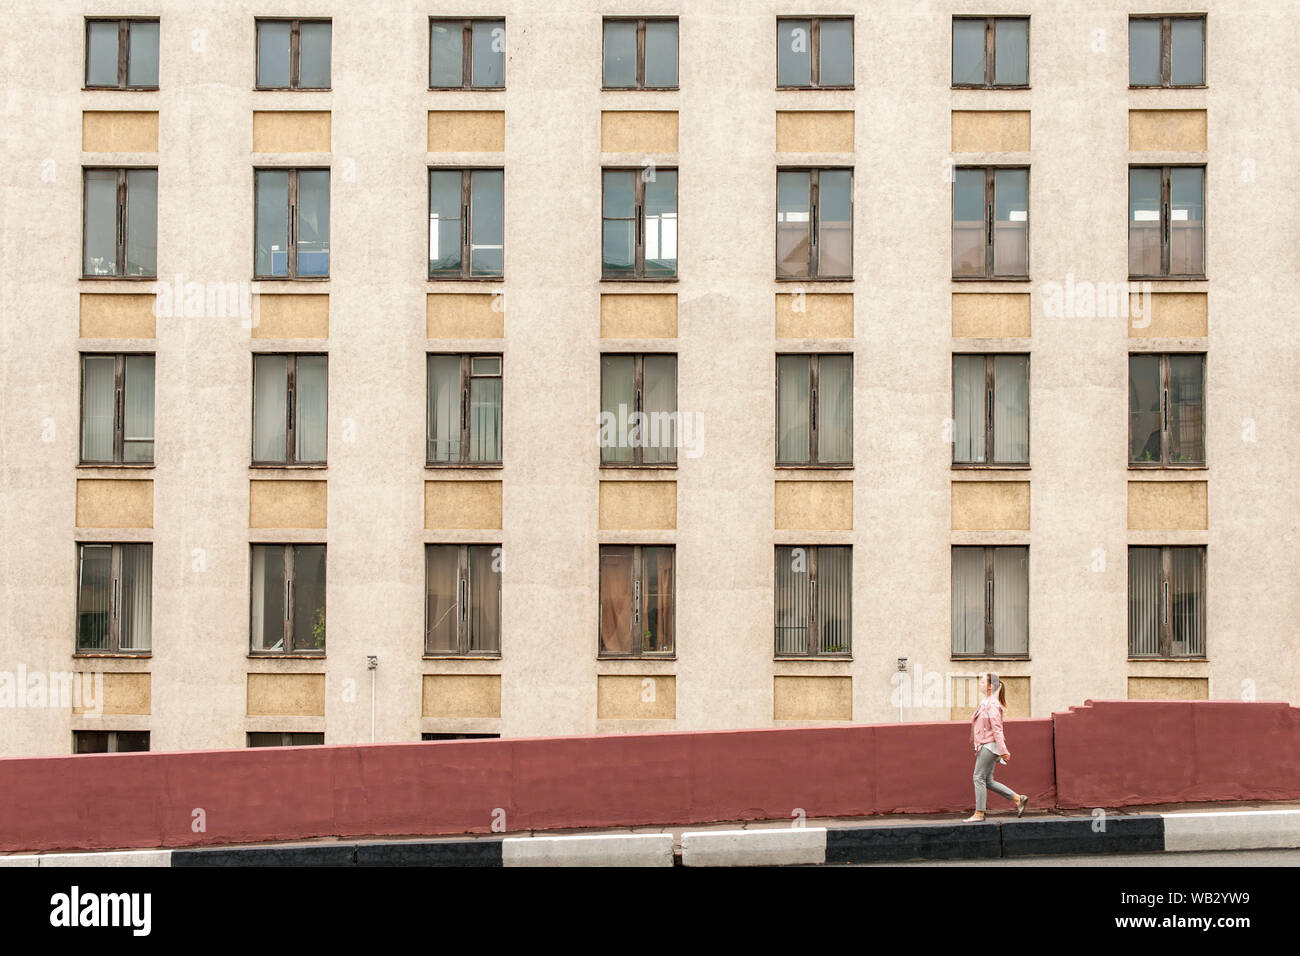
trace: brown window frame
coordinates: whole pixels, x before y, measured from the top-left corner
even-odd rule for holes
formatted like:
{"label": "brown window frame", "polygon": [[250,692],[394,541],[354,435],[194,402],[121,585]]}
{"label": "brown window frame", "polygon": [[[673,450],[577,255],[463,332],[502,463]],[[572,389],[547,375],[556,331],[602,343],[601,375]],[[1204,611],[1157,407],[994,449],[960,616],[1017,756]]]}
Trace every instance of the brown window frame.
{"label": "brown window frame", "polygon": [[[112,731],[83,729],[73,731],[73,741],[72,756],[85,756],[102,753],[145,753],[150,752],[152,742],[150,738],[150,731]],[[80,736],[91,735],[105,735],[106,750],[102,751],[79,751],[77,745]],[[120,748],[119,734],[143,734],[147,745],[143,750],[124,750]]]}
{"label": "brown window frame", "polygon": [[[985,21],[985,79],[983,83],[968,84],[952,82],[951,87],[955,89],[1030,89],[1030,85],[1031,16],[999,15],[989,16],[967,15],[954,15],[951,20]],[[994,82],[995,73],[996,24],[997,20],[1024,20],[1026,27],[1026,84],[998,84]],[[950,28],[950,47],[952,33]],[[950,78],[952,72],[950,62]]]}
{"label": "brown window frame", "polygon": [[[333,214],[333,179],[330,166],[272,166],[260,165],[253,168],[253,208],[254,212],[253,247],[254,281],[294,281],[315,282],[328,281],[330,277],[329,271],[324,275],[298,275],[298,260],[299,174],[303,172],[322,172],[327,173],[330,203],[331,230],[329,257],[329,268],[333,268],[332,226]],[[259,186],[258,174],[264,172],[277,172],[289,174],[286,188],[287,214],[286,275],[257,274],[257,248],[258,236],[257,219]]]}
{"label": "brown window frame", "polygon": [[[478,635],[474,634],[469,612],[472,589],[470,548],[486,549],[503,554],[502,543],[426,542],[424,546],[424,623],[423,656],[428,659],[465,658],[498,659],[502,657],[501,645],[504,637],[504,623],[500,611],[504,588],[498,570],[498,620],[501,625],[496,638],[497,648],[476,647]],[[429,647],[430,631],[428,592],[429,576],[429,556],[433,548],[457,548],[457,604],[459,612],[456,629],[457,635],[457,648],[453,650],[434,650]]]}
{"label": "brown window frame", "polygon": [[[260,748],[277,746],[286,747],[313,746],[324,746],[324,732],[285,732],[263,731],[251,731],[246,733],[246,748]],[[255,745],[251,742],[254,736],[273,736],[278,734],[282,740],[279,744],[265,743]],[[320,737],[320,741],[313,741],[309,743],[295,743],[291,738],[306,735]]]}
{"label": "brown window frame", "polygon": [[[1128,429],[1128,468],[1135,470],[1186,469],[1200,470],[1208,467],[1208,444],[1206,440],[1206,426],[1209,418],[1206,413],[1208,372],[1208,354],[1202,351],[1186,352],[1129,352],[1129,384],[1132,385],[1132,359],[1139,357],[1153,357],[1159,359],[1159,383],[1161,427],[1161,457],[1157,461],[1132,460],[1133,436],[1131,414]],[[1171,361],[1174,356],[1198,356],[1201,361],[1201,445],[1206,454],[1204,460],[1197,462],[1176,462],[1170,460],[1171,439],[1170,406]]]}
{"label": "brown window frame", "polygon": [[[779,198],[779,181],[781,173],[809,173],[809,244],[808,275],[790,276],[775,275],[775,281],[796,283],[813,281],[834,282],[853,282],[853,239],[855,208],[854,190],[855,184],[855,171],[853,166],[785,166],[777,166],[776,190]],[[849,173],[850,233],[849,239],[850,271],[846,274],[821,274],[820,251],[820,174],[827,171]],[[775,230],[774,241],[774,259],[778,273],[780,265],[780,241],[779,230]],[[779,227],[779,218],[776,223]]]}
{"label": "brown window frame", "polygon": [[[644,361],[647,356],[671,356],[674,364],[674,410],[679,416],[674,432],[674,439],[680,438],[680,409],[678,405],[678,352],[641,351],[629,352],[603,351],[600,355],[601,362],[599,387],[603,395],[604,373],[604,358],[611,356],[631,356],[634,360],[634,378],[633,382],[635,406],[628,414],[645,414],[644,397]],[[645,443],[639,443],[632,446],[633,460],[629,462],[605,462],[604,447],[600,448],[600,468],[605,469],[674,469],[678,468],[677,445],[671,446],[673,456],[671,461],[648,462],[644,461]],[[602,399],[600,413],[605,412]]]}
{"label": "brown window frame", "polygon": [[[829,659],[852,660],[853,616],[853,588],[852,584],[854,551],[853,545],[828,543],[819,545],[799,544],[777,544],[774,548],[774,572],[773,585],[774,607],[773,632],[773,659]],[[775,575],[775,564],[783,550],[804,550],[807,561],[807,588],[805,595],[808,610],[807,637],[808,651],[802,654],[780,650],[775,617],[775,596],[778,582]],[[821,649],[820,618],[818,614],[818,558],[821,550],[830,548],[841,549],[848,553],[850,583],[845,596],[847,611],[848,640],[841,650],[825,650]]]}
{"label": "brown window frame", "polygon": [[[656,659],[676,659],[677,639],[676,623],[678,570],[675,544],[619,544],[610,543],[598,545],[597,660]],[[632,556],[632,602],[629,620],[629,634],[630,646],[638,649],[622,654],[606,649],[602,629],[604,614],[604,576],[601,572],[601,557],[608,552],[631,550]],[[672,552],[672,597],[671,646],[664,650],[645,650],[643,624],[646,617],[650,593],[646,575],[645,548],[657,548]]]}
{"label": "brown window frame", "polygon": [[[249,657],[268,658],[306,658],[321,659],[326,658],[328,633],[327,629],[328,615],[327,605],[328,585],[328,547],[323,541],[308,541],[284,543],[272,541],[264,542],[256,541],[251,543],[249,551],[250,564],[249,593]],[[282,620],[282,650],[255,649],[252,645],[253,633],[252,621],[257,610],[253,604],[254,584],[252,576],[254,566],[253,555],[256,548],[284,548],[285,616]],[[300,648],[294,647],[293,628],[296,595],[294,586],[296,551],[300,547],[318,547],[323,550],[326,567],[326,588],[322,596],[324,616],[326,630],[319,647]]]}
{"label": "brown window frame", "polygon": [[[501,456],[491,460],[475,461],[470,458],[470,421],[471,383],[473,379],[496,379],[502,382],[502,427],[504,432],[504,357],[502,352],[441,352],[431,351],[426,353],[426,399],[425,403],[426,419],[426,468],[499,468],[503,466],[504,452],[504,443],[502,439]],[[432,384],[430,359],[435,356],[460,358],[460,432],[461,456],[458,461],[439,461],[429,459],[429,394]],[[496,359],[499,364],[496,374],[473,373],[473,363],[475,359]]]}
{"label": "brown window frame", "polygon": [[[848,357],[850,361],[850,388],[853,389],[855,382],[855,355],[850,351],[786,352],[776,352],[775,389],[775,467],[797,469],[804,468],[834,470],[854,469],[852,446],[849,462],[823,462],[819,460],[820,446],[819,442],[820,430],[818,422],[820,360],[825,357]],[[780,358],[789,356],[809,357],[809,461],[781,461],[780,456],[781,412],[781,387]],[[852,411],[850,411],[850,447],[853,442],[852,424]]]}
{"label": "brown window frame", "polygon": [[[150,616],[149,649],[120,648],[120,614],[122,598],[122,564],[124,547],[148,547],[150,563],[150,589],[149,598],[151,609],[153,604],[153,555],[152,542],[142,541],[77,541],[77,563],[78,567],[75,603],[77,622],[75,626],[74,657],[122,657],[147,658],[152,656],[153,640],[152,612]],[[108,648],[96,648],[82,647],[80,626],[81,570],[84,559],[83,550],[88,547],[110,547],[108,642]]]}
{"label": "brown window frame", "polygon": [[[1161,273],[1144,275],[1130,273],[1129,280],[1155,280],[1198,281],[1207,279],[1207,270],[1197,274],[1172,272],[1172,203],[1171,184],[1172,170],[1180,168],[1201,169],[1201,260],[1204,267],[1208,268],[1207,241],[1208,207],[1207,197],[1208,183],[1208,167],[1203,163],[1142,164],[1136,163],[1128,165],[1129,181],[1126,185],[1128,216],[1127,229],[1132,230],[1131,172],[1135,170],[1161,170],[1160,224],[1161,232]],[[1131,259],[1131,237],[1126,237],[1126,250]]]}
{"label": "brown window frame", "polygon": [[[333,72],[332,41],[332,17],[309,17],[295,18],[273,17],[255,17],[254,45],[255,49],[255,90],[278,91],[303,91],[316,92],[332,90]],[[300,85],[301,52],[300,47],[300,26],[305,23],[313,24],[326,23],[331,24],[331,44],[330,85],[323,87],[305,87]],[[260,31],[262,23],[290,23],[290,45],[289,86],[261,86],[259,82],[260,78]]]}
{"label": "brown window frame", "polygon": [[[1029,545],[1008,544],[1004,545],[953,545],[951,549],[976,547],[983,548],[985,561],[984,594],[984,624],[985,642],[983,650],[978,653],[960,653],[952,649],[950,638],[950,655],[953,660],[1003,659],[1030,660],[1029,599],[1033,596],[1030,588]],[[1019,548],[1025,552],[1026,597],[1026,648],[1023,654],[996,651],[994,609],[996,586],[994,556],[997,548]]]}
{"label": "brown window frame", "polygon": [[[854,16],[777,16],[777,43],[775,67],[776,89],[781,90],[854,90],[856,86],[856,33]],[[850,71],[854,78],[846,85],[821,85],[820,80],[820,25],[824,21],[848,22],[851,27]],[[809,21],[810,61],[810,77],[811,85],[784,85],[780,83],[779,64],[780,56],[781,24],[789,21]]]}
{"label": "brown window frame", "polygon": [[[1159,639],[1160,651],[1155,655],[1135,655],[1133,648],[1134,636],[1131,631],[1131,621],[1126,622],[1127,638],[1127,652],[1129,660],[1208,660],[1208,645],[1206,601],[1209,585],[1207,560],[1208,550],[1205,545],[1129,545],[1126,555],[1131,567],[1132,552],[1136,549],[1154,549],[1160,552],[1160,577],[1158,590],[1161,595],[1162,617]],[[1200,654],[1175,655],[1172,648],[1174,619],[1171,594],[1172,590],[1173,554],[1174,550],[1193,550],[1199,552],[1201,567],[1200,571],[1202,585],[1200,607],[1200,627],[1205,647]],[[1129,571],[1126,565],[1126,619],[1129,614],[1131,580]]]}
{"label": "brown window frame", "polygon": [[[680,47],[680,18],[676,16],[631,17],[623,16],[603,16],[601,24],[601,91],[625,92],[642,90],[657,91],[676,91],[680,89],[680,72],[681,68]],[[676,63],[677,84],[669,87],[647,86],[645,82],[646,26],[647,22],[674,22],[678,24]],[[637,24],[636,57],[634,76],[634,85],[629,87],[610,87],[605,85],[605,25],[611,22],[633,22]]]}
{"label": "brown window frame", "polygon": [[430,47],[429,60],[430,82],[432,78],[432,30],[435,23],[460,24],[462,28],[462,43],[461,47],[462,63],[461,68],[462,82],[459,86],[435,86],[431,83],[428,89],[433,91],[473,90],[490,91],[502,91],[506,89],[505,66],[506,60],[503,54],[502,84],[498,86],[483,86],[473,84],[473,24],[478,23],[501,23],[504,30],[506,18],[486,16],[465,18],[459,17],[443,17],[430,15],[428,19],[429,28],[428,33]]}
{"label": "brown window frame", "polygon": [[[129,84],[130,25],[134,23],[159,23],[159,73],[161,77],[161,30],[159,17],[128,17],[124,18],[88,16],[84,18],[85,28],[83,90],[131,90],[152,91],[160,89],[159,84],[147,85],[135,85]],[[98,85],[89,83],[90,55],[90,23],[118,23],[118,79],[116,85]]]}
{"label": "brown window frame", "polygon": [[[670,276],[645,275],[645,191],[646,181],[641,174],[646,167],[601,166],[601,208],[599,245],[602,258],[601,281],[620,282],[677,282],[680,277],[680,245],[676,249],[674,273]],[[606,274],[604,270],[604,223],[629,221],[624,217],[608,217],[604,215],[605,202],[606,172],[630,172],[634,174],[634,206],[631,221],[635,222],[634,235],[634,264],[632,274]],[[656,172],[672,172],[675,176],[674,195],[674,215],[679,218],[680,181],[678,166],[654,166]],[[679,229],[674,236],[680,237]]]}
{"label": "brown window frame", "polygon": [[[154,394],[156,400],[156,379],[157,357],[155,352],[80,352],[79,357],[79,386],[80,406],[78,444],[78,465],[90,467],[110,467],[151,468],[157,464],[152,454],[148,461],[124,461],[125,439],[125,369],[127,357],[148,357],[154,360],[155,376]],[[90,358],[111,358],[115,359],[114,378],[114,456],[112,460],[89,460],[84,457],[84,444],[86,420],[85,389],[85,359]],[[155,435],[153,441],[156,452],[156,417],[155,413]]]}
{"label": "brown window frame", "polygon": [[[155,221],[154,273],[149,275],[130,275],[125,272],[127,261],[126,250],[129,227],[129,216],[128,173],[134,171],[152,171],[158,173],[158,166],[104,166],[82,165],[82,209],[81,278],[88,281],[115,280],[157,282],[157,233]],[[87,238],[86,173],[91,171],[101,172],[110,171],[116,172],[117,180],[115,251],[115,272],[111,274],[89,274],[84,271],[86,263],[86,242]],[[157,192],[155,191],[155,205],[157,202]]]}
{"label": "brown window frame", "polygon": [[[252,444],[250,460],[250,467],[256,468],[297,467],[308,467],[325,468],[328,463],[328,394],[329,352],[289,352],[269,351],[253,353],[252,390]],[[295,417],[298,410],[297,403],[296,368],[299,356],[324,358],[326,363],[326,456],[325,460],[300,462],[296,460],[296,440]],[[257,389],[257,360],[258,356],[282,356],[286,358],[285,396],[286,400],[286,458],[282,461],[257,460],[256,455]]]}
{"label": "brown window frame", "polygon": [[[1176,14],[1158,15],[1130,14],[1129,20],[1160,21],[1162,25],[1161,32],[1161,82],[1157,84],[1129,84],[1129,89],[1202,89],[1207,88],[1208,17],[1204,14]],[[1202,49],[1201,70],[1202,82],[1198,84],[1173,84],[1172,79],[1172,24],[1174,20],[1197,21],[1202,22]]]}
{"label": "brown window frame", "polygon": [[[426,280],[430,282],[504,282],[505,237],[505,179],[503,166],[450,166],[432,165],[427,167],[426,182],[426,217],[430,217],[432,204],[431,187],[432,174],[436,172],[461,173],[461,212],[460,273],[455,275],[430,275],[432,236],[426,236]],[[499,274],[472,274],[473,220],[473,200],[472,175],[477,172],[501,172],[502,216],[502,268]]]}
{"label": "brown window frame", "polygon": [[[1026,363],[1025,377],[1027,396],[1025,417],[1027,434],[1032,439],[1031,413],[1033,408],[1028,394],[1032,386],[1032,361],[1030,352],[953,352],[952,377],[950,383],[954,406],[953,453],[952,465],[953,469],[991,470],[1025,470],[1032,467],[1032,453],[1027,451],[1026,462],[1006,462],[993,460],[995,432],[994,398],[996,394],[996,358],[1007,356],[1024,356]],[[965,462],[956,460],[956,436],[955,417],[956,387],[955,364],[959,356],[969,357],[982,356],[985,360],[985,451],[987,462]]]}
{"label": "brown window frame", "polygon": [[[985,175],[984,195],[985,269],[983,276],[950,276],[953,282],[1029,281],[1030,245],[1031,238],[1028,212],[1031,199],[1031,184],[1030,166],[1021,164],[969,165],[964,164],[953,167],[953,192],[955,197],[957,179],[956,174],[958,170],[982,170]],[[1025,171],[1026,211],[1025,250],[1026,273],[1022,274],[999,274],[995,272],[996,224],[996,203],[995,180],[997,171],[1021,170]],[[952,241],[952,227],[956,210],[950,208],[950,246]]]}

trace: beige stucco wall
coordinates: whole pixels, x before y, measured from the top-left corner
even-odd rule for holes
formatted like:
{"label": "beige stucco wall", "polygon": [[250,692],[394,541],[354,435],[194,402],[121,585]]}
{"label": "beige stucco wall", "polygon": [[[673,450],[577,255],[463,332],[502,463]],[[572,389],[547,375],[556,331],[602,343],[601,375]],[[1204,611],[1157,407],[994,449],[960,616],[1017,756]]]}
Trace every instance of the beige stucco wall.
{"label": "beige stucco wall", "polygon": [[[1211,698],[1299,699],[1295,515],[1300,507],[1294,450],[1297,280],[1289,264],[1300,241],[1295,186],[1294,16],[1284,0],[1208,0],[1207,89],[1128,90],[1127,15],[1146,6],[1026,0],[1013,11],[1031,16],[1030,90],[952,90],[950,16],[1001,12],[975,0],[900,5],[848,0],[835,10],[856,15],[857,89],[778,92],[774,83],[775,17],[793,12],[785,3],[470,0],[454,14],[505,16],[509,28],[506,90],[428,92],[428,4],[391,0],[380,17],[339,0],[273,12],[249,0],[86,3],[74,8],[7,4],[1,248],[8,278],[0,288],[0,517],[0,669],[111,670],[118,662],[73,660],[77,538],[153,542],[153,655],[132,668],[151,674],[150,715],[130,716],[159,749],[244,746],[246,730],[323,730],[329,744],[370,740],[370,655],[375,655],[376,740],[417,740],[422,729],[520,735],[773,726],[779,677],[847,680],[853,721],[899,720],[891,682],[899,656],[924,677],[972,670],[949,656],[952,545],[1023,543],[1030,547],[1030,660],[999,664],[1009,677],[1031,679],[1034,717],[1092,698],[1125,698],[1131,677],[1204,678]],[[147,294],[152,283],[79,279],[82,163],[159,166],[159,275],[169,282],[251,282],[254,163],[331,166],[332,274],[321,282],[253,282],[261,293],[328,295],[328,324],[287,322],[252,331],[238,316],[159,314],[83,296]],[[641,523],[632,509],[603,522],[604,483],[646,480],[641,473],[600,468],[596,434],[603,294],[675,294],[676,339],[657,324],[619,330],[678,354],[680,408],[699,416],[700,455],[681,458]],[[1031,467],[1010,477],[1030,484],[1031,530],[952,529],[951,360],[974,337],[986,351],[1030,349]],[[1129,530],[1128,352],[1140,349],[1208,352],[1205,528]],[[1168,162],[1207,164],[1207,282],[1156,282],[1153,322],[1048,310],[1047,285],[1127,280],[1127,165]],[[157,351],[157,463],[125,477],[152,482],[151,523],[78,531],[78,478],[121,481],[123,469],[77,468],[79,352],[136,348]],[[676,113],[674,152],[648,157],[679,166],[680,279],[652,286],[600,281],[600,165],[647,157],[602,151],[602,112]],[[329,466],[306,474],[327,484],[309,525],[250,528],[251,482],[303,475],[250,469],[252,348],[329,353]],[[825,339],[854,353],[854,469],[836,475],[834,521],[778,530],[778,498],[812,477],[774,467],[775,353],[826,348]],[[1208,663],[1128,662],[1126,651],[1126,547],[1157,542],[1207,546]],[[465,475],[425,469],[426,350],[503,352],[506,456],[502,468]],[[249,543],[323,541],[328,547],[329,640],[324,661],[249,660]],[[950,282],[952,164],[1029,163],[1031,282]],[[774,544],[853,545],[853,660],[802,662],[772,660]],[[774,282],[775,167],[801,163],[855,166],[853,281]],[[424,544],[435,541],[503,546],[503,644],[499,662],[424,660]],[[498,282],[427,282],[427,170],[433,162],[505,167],[506,278]],[[677,657],[666,661],[597,661],[598,548],[603,542],[675,545]],[[333,89],[321,92],[254,91],[254,18],[271,12],[333,16]],[[601,15],[681,15],[679,91],[600,91]],[[162,15],[161,91],[83,91],[84,14]],[[499,676],[501,717],[424,717],[424,676]],[[320,674],[322,716],[249,717],[248,674]],[[642,720],[600,716],[600,676],[673,677],[674,716]],[[953,112],[1030,113],[1028,151],[954,154]],[[1205,110],[1205,149],[1129,151],[1132,110]],[[66,754],[72,715],[51,708],[0,711],[0,751]],[[253,113],[328,113],[326,151],[254,154]],[[157,113],[157,152],[82,152],[86,112]],[[505,113],[502,150],[431,153],[430,112]],[[500,481],[487,519],[473,506],[429,523],[425,480]],[[952,707],[942,699],[905,708],[904,719],[947,719]],[[783,322],[778,302],[801,291],[813,305],[799,322]],[[853,296],[828,311],[813,294]]]}

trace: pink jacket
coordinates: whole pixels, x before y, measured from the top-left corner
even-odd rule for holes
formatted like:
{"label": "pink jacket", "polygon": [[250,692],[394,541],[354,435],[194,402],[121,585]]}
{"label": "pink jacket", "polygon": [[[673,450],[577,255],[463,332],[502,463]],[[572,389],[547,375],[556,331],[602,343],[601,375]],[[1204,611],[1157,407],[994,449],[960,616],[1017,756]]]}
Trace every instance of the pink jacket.
{"label": "pink jacket", "polygon": [[1009,753],[1004,740],[1002,707],[996,696],[990,696],[981,702],[974,713],[971,725],[971,742],[976,753],[986,743],[993,744],[1001,756]]}

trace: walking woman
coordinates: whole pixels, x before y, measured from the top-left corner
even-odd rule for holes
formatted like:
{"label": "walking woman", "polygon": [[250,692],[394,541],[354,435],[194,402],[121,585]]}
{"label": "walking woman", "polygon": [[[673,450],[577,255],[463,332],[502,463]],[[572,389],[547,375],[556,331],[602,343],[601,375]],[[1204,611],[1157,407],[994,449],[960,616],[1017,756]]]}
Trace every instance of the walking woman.
{"label": "walking woman", "polygon": [[979,676],[980,701],[972,718],[971,740],[976,756],[974,779],[976,806],[974,814],[963,822],[984,821],[987,795],[990,788],[1014,803],[1018,816],[1022,815],[1029,799],[1027,795],[1019,794],[994,780],[993,773],[999,758],[1005,765],[1010,759],[1011,755],[1005,744],[1003,729],[1003,713],[1006,702],[1005,686],[996,673],[984,673]]}

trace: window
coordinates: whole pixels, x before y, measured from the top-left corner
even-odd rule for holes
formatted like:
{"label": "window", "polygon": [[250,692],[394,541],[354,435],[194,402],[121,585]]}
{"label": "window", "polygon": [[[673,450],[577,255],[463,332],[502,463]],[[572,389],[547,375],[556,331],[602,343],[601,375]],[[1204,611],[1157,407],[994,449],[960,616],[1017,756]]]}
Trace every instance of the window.
{"label": "window", "polygon": [[1129,167],[1129,269],[1131,278],[1205,277],[1204,235],[1204,166],[1164,166],[1160,167]]}
{"label": "window", "polygon": [[129,89],[157,89],[159,72],[159,21],[155,19],[86,19],[86,61],[85,84],[86,88]]}
{"label": "window", "polygon": [[150,735],[148,731],[74,731],[74,754],[145,752],[149,751]]}
{"label": "window", "polygon": [[646,278],[674,278],[677,273],[677,170],[649,167],[643,169],[603,169],[603,216],[602,261],[603,277],[617,279]]}
{"label": "window", "polygon": [[272,20],[257,20],[257,89],[329,89],[331,84],[331,20]]}
{"label": "window", "polygon": [[600,589],[600,657],[634,657],[671,656],[674,652],[675,624],[675,550],[673,546],[611,545],[599,547]]}
{"label": "window", "polygon": [[468,19],[464,20],[430,20],[430,89],[504,89],[505,51],[505,20]]}
{"label": "window", "polygon": [[81,358],[81,377],[82,381],[80,461],[84,464],[152,464],[154,460],[154,401],[155,357],[151,354],[128,354],[83,354]]}
{"label": "window", "polygon": [[952,550],[952,657],[1028,657],[1028,548],[1022,546],[973,547],[956,545]]}
{"label": "window", "polygon": [[257,169],[255,173],[256,234],[255,245],[255,278],[319,278],[329,276],[330,192],[330,174],[328,169]]}
{"label": "window", "polygon": [[958,465],[1028,465],[1029,459],[1028,354],[955,354],[953,358],[953,464]]}
{"label": "window", "polygon": [[992,88],[997,87],[1028,87],[1029,18],[987,17],[954,17],[952,28],[952,86],[957,87]]}
{"label": "window", "polygon": [[476,739],[499,739],[501,735],[498,733],[421,733],[421,741],[457,740]]}
{"label": "window", "polygon": [[84,168],[83,276],[87,278],[112,277],[157,277],[157,190],[158,174],[156,168],[95,168]]}
{"label": "window", "polygon": [[1205,639],[1205,571],[1206,549],[1202,547],[1135,547],[1129,547],[1128,590],[1129,658],[1204,658],[1206,654]]}
{"label": "window", "polygon": [[500,545],[473,545],[438,544],[426,546],[426,595],[425,656],[501,656],[501,582],[502,550]]}
{"label": "window", "polygon": [[1028,169],[1005,167],[958,167],[955,171],[953,194],[953,278],[1028,278]]}
{"label": "window", "polygon": [[852,274],[852,169],[791,169],[777,171],[777,278],[850,279]]}
{"label": "window", "polygon": [[1129,17],[1129,87],[1196,87],[1205,85],[1205,17]]}
{"label": "window", "polygon": [[428,373],[427,464],[500,464],[502,459],[502,355],[428,354]]}
{"label": "window", "polygon": [[326,463],[328,356],[313,354],[254,354],[253,435],[253,465],[322,465]]}
{"label": "window", "polygon": [[853,355],[848,353],[831,354],[786,354],[777,356],[777,410],[776,465],[852,465]]}
{"label": "window", "polygon": [[251,652],[289,655],[324,656],[326,643],[326,548],[324,544],[252,545],[251,566]]}
{"label": "window", "polygon": [[622,19],[606,18],[603,23],[603,87],[607,89],[674,89],[678,88],[678,20],[674,18],[652,19]]}
{"label": "window", "polygon": [[800,657],[849,656],[851,649],[852,570],[851,548],[846,546],[777,546],[775,552],[775,657]]}
{"label": "window", "polygon": [[503,274],[503,169],[450,169],[441,168],[429,170],[429,279],[501,278]]}
{"label": "window", "polygon": [[262,747],[301,746],[324,745],[324,733],[298,732],[249,732],[247,744],[249,748]]}
{"label": "window", "polygon": [[151,604],[152,544],[97,544],[78,544],[77,653],[148,654],[151,646]]}
{"label": "window", "polygon": [[599,436],[602,466],[675,465],[678,427],[677,400],[677,356],[670,354],[619,353],[601,355],[601,411]]}
{"label": "window", "polygon": [[777,22],[777,88],[853,88],[853,20],[849,18],[817,18],[793,19],[779,18]]}
{"label": "window", "polygon": [[1144,353],[1130,355],[1129,467],[1152,466],[1203,466],[1205,462],[1205,413],[1204,405],[1205,357],[1204,353],[1184,354],[1161,354]]}

